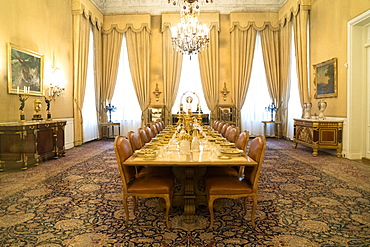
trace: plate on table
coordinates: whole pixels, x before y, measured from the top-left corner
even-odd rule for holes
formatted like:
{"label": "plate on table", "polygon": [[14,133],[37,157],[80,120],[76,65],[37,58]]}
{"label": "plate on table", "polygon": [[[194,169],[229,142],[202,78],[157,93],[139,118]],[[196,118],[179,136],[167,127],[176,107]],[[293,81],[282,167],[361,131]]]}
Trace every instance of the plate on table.
{"label": "plate on table", "polygon": [[135,153],[136,154],[139,156],[152,155],[156,156],[154,155],[156,155],[156,151],[155,151],[151,149],[139,149],[141,150],[136,150]]}
{"label": "plate on table", "polygon": [[222,160],[228,160],[232,158],[229,156],[223,155],[218,156],[218,158]]}
{"label": "plate on table", "polygon": [[225,150],[221,150],[221,153],[225,155],[229,155],[238,156],[242,154],[243,152],[243,150],[235,149],[223,149]]}
{"label": "plate on table", "polygon": [[220,146],[225,147],[233,147],[236,145],[234,143],[224,142],[225,143],[221,143]]}
{"label": "plate on table", "polygon": [[143,157],[143,159],[150,160],[155,160],[156,158],[156,154],[145,154]]}

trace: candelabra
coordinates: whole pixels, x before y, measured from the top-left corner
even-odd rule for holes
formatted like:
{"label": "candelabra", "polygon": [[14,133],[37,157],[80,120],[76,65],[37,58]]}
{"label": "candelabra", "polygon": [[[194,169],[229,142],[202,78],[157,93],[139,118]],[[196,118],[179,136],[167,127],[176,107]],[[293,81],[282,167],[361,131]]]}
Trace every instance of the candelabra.
{"label": "candelabra", "polygon": [[48,95],[43,97],[45,101],[47,108],[46,106],[47,115],[47,119],[45,120],[49,121],[52,120],[51,112],[50,108],[51,106],[51,102],[56,100],[56,97],[60,97],[63,96],[65,90],[64,88],[59,86],[60,85],[54,85],[50,84],[50,86],[48,90]]}
{"label": "candelabra", "polygon": [[105,108],[106,112],[108,112],[109,116],[109,121],[107,122],[112,123],[111,118],[111,112],[115,112],[116,111],[116,107],[112,105],[109,103]]}
{"label": "candelabra", "polygon": [[24,92],[26,93],[22,94],[18,94],[20,102],[21,102],[19,110],[20,110],[20,118],[19,122],[23,122],[25,121],[25,117],[24,110],[26,100],[29,98],[29,93]]}
{"label": "candelabra", "polygon": [[269,112],[271,112],[271,121],[275,121],[273,119],[273,113],[277,111],[277,107],[275,105],[273,101],[268,107],[265,107],[265,110]]}

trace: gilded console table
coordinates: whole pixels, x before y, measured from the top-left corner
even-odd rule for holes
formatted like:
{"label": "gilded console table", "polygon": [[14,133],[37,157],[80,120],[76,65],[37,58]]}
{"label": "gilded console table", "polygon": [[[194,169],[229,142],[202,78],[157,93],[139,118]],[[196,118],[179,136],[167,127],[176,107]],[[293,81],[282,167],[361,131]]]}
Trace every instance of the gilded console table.
{"label": "gilded console table", "polygon": [[312,155],[316,157],[319,149],[336,149],[337,158],[342,156],[342,143],[343,121],[329,120],[298,119],[294,119],[294,133],[293,148],[297,148],[297,144],[301,144],[312,148],[313,151]]}
{"label": "gilded console table", "polygon": [[66,124],[66,121],[33,121],[18,123],[19,122],[0,123],[0,171],[3,171],[7,165],[11,166],[12,165],[19,166],[24,170],[28,169],[28,165],[38,165],[41,161],[53,158],[57,158],[65,155],[64,136],[64,128]]}

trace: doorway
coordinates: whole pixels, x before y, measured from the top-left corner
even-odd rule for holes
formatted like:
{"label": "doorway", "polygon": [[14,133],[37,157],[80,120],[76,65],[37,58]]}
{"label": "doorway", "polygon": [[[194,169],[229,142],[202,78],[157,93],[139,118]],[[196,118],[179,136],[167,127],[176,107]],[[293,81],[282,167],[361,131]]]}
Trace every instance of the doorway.
{"label": "doorway", "polygon": [[348,22],[348,61],[347,96],[348,101],[347,108],[348,125],[347,140],[347,148],[348,146],[346,157],[350,159],[360,159],[364,157],[370,158],[370,96],[370,68],[370,11],[368,11]]}

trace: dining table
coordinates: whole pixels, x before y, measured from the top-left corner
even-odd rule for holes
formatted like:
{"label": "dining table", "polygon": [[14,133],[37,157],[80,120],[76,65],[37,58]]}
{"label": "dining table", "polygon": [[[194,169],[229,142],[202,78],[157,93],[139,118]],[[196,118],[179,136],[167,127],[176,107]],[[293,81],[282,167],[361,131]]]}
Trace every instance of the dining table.
{"label": "dining table", "polygon": [[234,144],[226,141],[218,132],[206,127],[198,135],[198,145],[195,149],[190,141],[189,145],[193,148],[185,150],[181,147],[181,142],[179,135],[175,126],[170,125],[148,143],[140,149],[135,151],[135,153],[124,162],[123,165],[134,166],[170,166],[179,183],[174,192],[172,203],[174,205],[180,205],[184,207],[183,218],[185,223],[191,224],[195,222],[196,214],[196,208],[200,205],[207,206],[207,197],[202,183],[208,167],[227,166],[233,167],[246,166],[254,166],[258,164],[243,151],[236,148]]}

